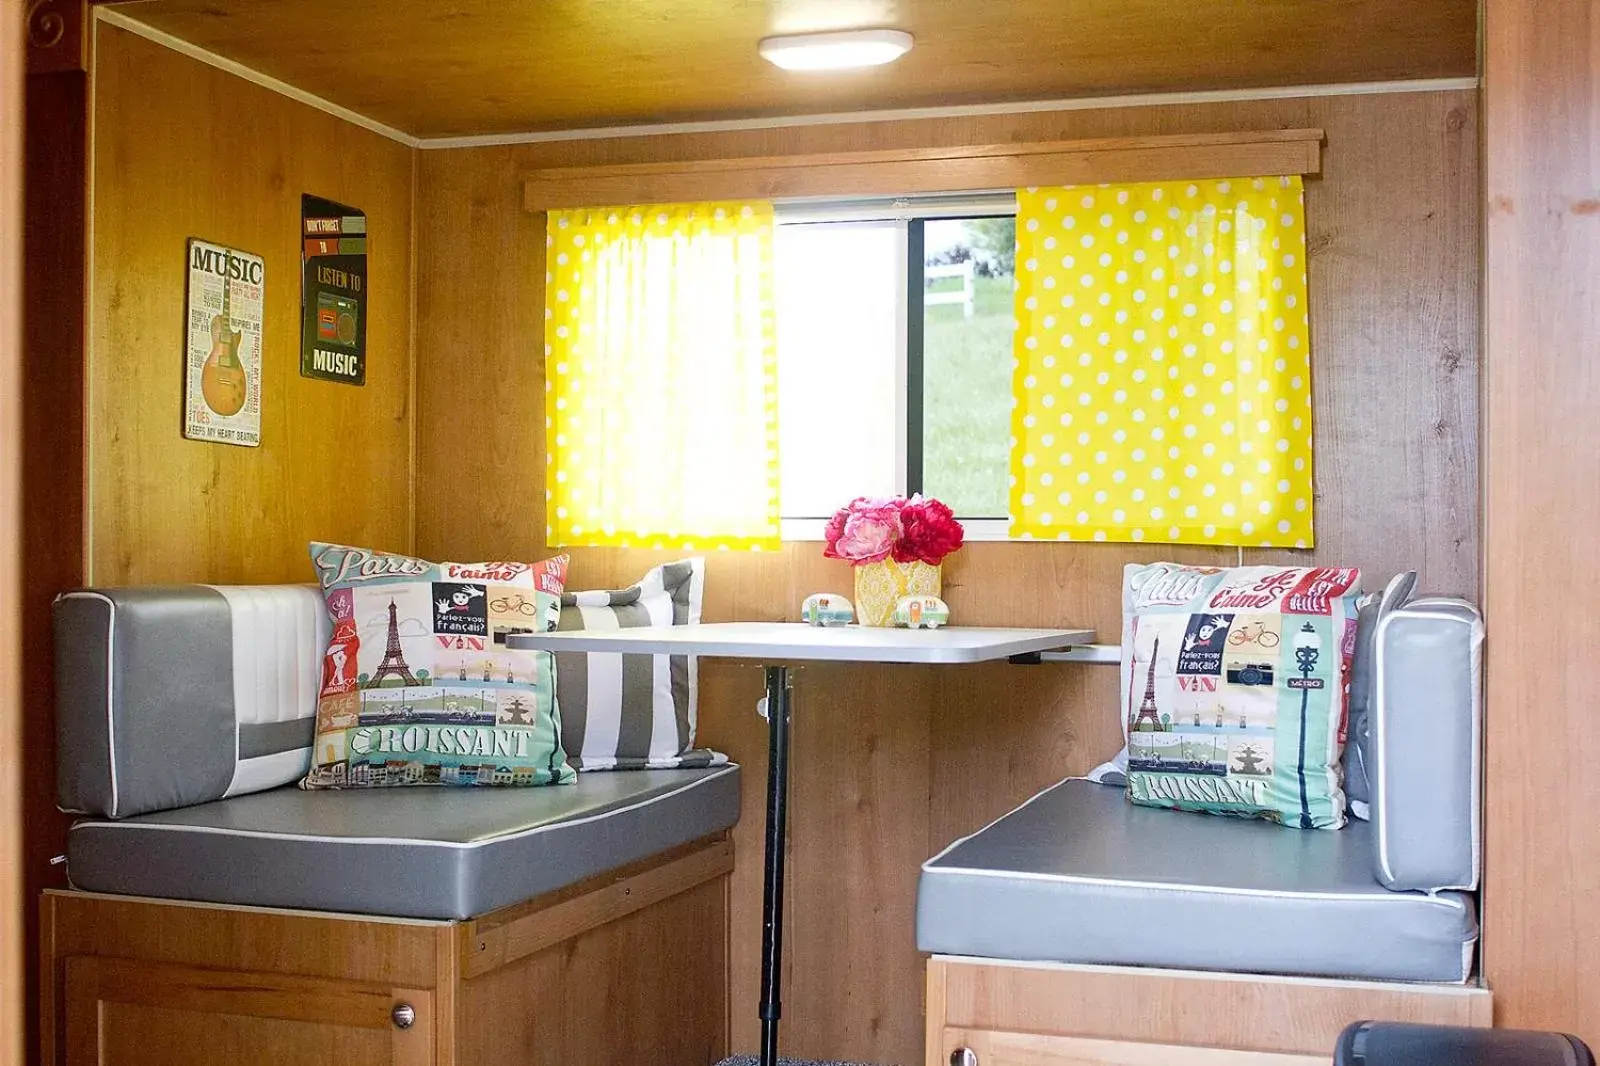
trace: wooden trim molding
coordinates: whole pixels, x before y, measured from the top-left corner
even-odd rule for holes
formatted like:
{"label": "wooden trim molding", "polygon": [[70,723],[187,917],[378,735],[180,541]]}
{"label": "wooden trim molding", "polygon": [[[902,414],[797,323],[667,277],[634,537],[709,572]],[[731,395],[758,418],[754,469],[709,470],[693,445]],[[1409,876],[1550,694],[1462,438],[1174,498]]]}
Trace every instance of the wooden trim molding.
{"label": "wooden trim molding", "polygon": [[25,17],[26,22],[28,74],[39,74],[87,70],[88,36],[86,29],[88,18],[85,0],[27,0]]}
{"label": "wooden trim molding", "polygon": [[815,196],[891,196],[899,194],[957,192],[1051,184],[1076,184],[1321,173],[1322,129],[1271,130],[927,148],[849,151],[778,156],[716,158],[681,162],[619,164],[539,169],[526,176],[523,207],[532,212],[575,206],[751,198],[778,199]]}

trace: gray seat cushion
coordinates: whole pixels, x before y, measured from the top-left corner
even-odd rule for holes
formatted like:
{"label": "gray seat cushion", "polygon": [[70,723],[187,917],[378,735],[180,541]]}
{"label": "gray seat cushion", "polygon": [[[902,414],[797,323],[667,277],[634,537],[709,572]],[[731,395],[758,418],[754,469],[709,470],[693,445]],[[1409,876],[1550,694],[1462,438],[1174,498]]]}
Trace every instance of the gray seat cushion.
{"label": "gray seat cushion", "polygon": [[708,769],[644,771],[581,776],[574,785],[526,789],[391,789],[368,791],[302,791],[292,787],[120,820],[79,822],[69,833],[69,872],[74,887],[99,892],[211,902],[437,919],[464,919],[532,898],[722,830],[735,824],[739,811],[738,767],[727,765]]}
{"label": "gray seat cushion", "polygon": [[1469,977],[1477,930],[1472,897],[1449,892],[1432,895],[1389,891],[1373,880],[1367,826],[1356,822],[1339,832],[1296,832],[1272,824],[1134,807],[1120,790],[1072,779],[1048,789],[997,822],[924,863],[918,896],[917,945],[925,952],[990,958],[1415,981],[1460,982]]}

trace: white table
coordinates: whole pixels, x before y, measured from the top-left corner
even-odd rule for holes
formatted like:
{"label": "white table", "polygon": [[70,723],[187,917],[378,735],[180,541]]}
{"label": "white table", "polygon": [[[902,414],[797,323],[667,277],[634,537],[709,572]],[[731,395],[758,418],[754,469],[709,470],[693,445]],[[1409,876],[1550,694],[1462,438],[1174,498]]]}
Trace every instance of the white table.
{"label": "white table", "polygon": [[969,627],[945,627],[934,630],[857,627],[815,627],[799,623],[733,622],[612,630],[510,635],[508,648],[574,652],[669,654],[760,660],[765,666],[769,734],[760,1016],[762,1025],[761,1066],[777,1064],[777,1025],[780,1015],[780,970],[791,699],[787,662],[812,661],[896,664],[960,664],[1004,660],[1037,662],[1040,653],[1093,642],[1091,630]]}

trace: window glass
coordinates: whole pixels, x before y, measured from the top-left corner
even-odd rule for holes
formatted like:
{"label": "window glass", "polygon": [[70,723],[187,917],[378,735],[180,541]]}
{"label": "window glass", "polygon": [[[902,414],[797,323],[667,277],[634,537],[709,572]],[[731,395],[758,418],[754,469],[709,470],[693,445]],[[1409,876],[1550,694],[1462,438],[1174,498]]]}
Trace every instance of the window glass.
{"label": "window glass", "polygon": [[946,502],[961,518],[1005,518],[1007,509],[1014,305],[1015,217],[928,219],[924,225],[922,492]]}
{"label": "window glass", "polygon": [[[778,226],[775,244],[781,484],[781,511],[785,518],[826,518],[856,495],[893,495],[902,490],[901,447],[905,417],[902,329],[906,266],[903,222],[886,221],[785,224]],[[1005,490],[1004,470],[997,488],[1003,501]]]}

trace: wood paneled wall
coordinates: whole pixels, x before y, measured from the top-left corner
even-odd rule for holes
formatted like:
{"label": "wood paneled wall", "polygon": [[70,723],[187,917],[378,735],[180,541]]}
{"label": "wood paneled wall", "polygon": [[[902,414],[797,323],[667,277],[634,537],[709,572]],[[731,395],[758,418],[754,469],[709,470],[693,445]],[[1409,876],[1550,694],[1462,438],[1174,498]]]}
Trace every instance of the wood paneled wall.
{"label": "wood paneled wall", "polygon": [[[1289,560],[1361,565],[1379,580],[1404,567],[1418,568],[1424,589],[1475,596],[1478,591],[1478,139],[1475,93],[1447,92],[1334,97],[781,129],[420,152],[418,181],[417,550],[433,557],[535,557],[545,550],[542,343],[543,216],[522,210],[523,176],[533,167],[1316,126],[1327,130],[1323,176],[1307,183],[1315,415],[1318,549],[1310,553],[1245,551],[1245,561]],[[913,941],[914,890],[920,861],[1063,775],[1082,772],[1116,750],[1115,671],[1090,666],[970,668],[806,666],[797,671],[784,1053],[890,1063],[921,1059],[921,961]],[[1235,551],[1100,545],[974,543],[947,563],[946,596],[963,623],[1089,625],[1116,640],[1122,564],[1161,557],[1230,563]],[[747,766],[733,893],[731,997],[735,1049],[754,1049],[765,728],[753,711],[762,683],[754,666],[703,664],[702,738]],[[771,555],[719,555],[709,562],[708,619],[789,618],[806,592],[849,588],[849,570],[803,542]],[[662,556],[640,551],[576,551],[572,579],[582,588],[626,582]]]}
{"label": "wood paneled wall", "polygon": [[1600,738],[1585,718],[1600,680],[1595,644],[1600,638],[1600,567],[1596,563],[1596,530],[1600,528],[1600,455],[1595,446],[1596,411],[1600,411],[1600,303],[1595,292],[1600,263],[1600,164],[1591,147],[1600,136],[1600,2],[1580,0],[1543,4],[1487,0],[1484,104],[1486,151],[1485,592],[1488,623],[1485,963],[1495,997],[1497,1024],[1571,1031],[1600,1048],[1600,916],[1589,902],[1600,874]]}
{"label": "wood paneled wall", "polygon": [[[321,538],[402,551],[412,544],[412,408],[411,329],[413,150],[104,23],[98,27],[94,101],[95,138],[88,380],[89,581],[101,585],[170,581],[267,582],[310,580],[306,542]],[[181,435],[186,243],[193,236],[260,254],[266,258],[262,445],[251,449],[190,441]],[[305,378],[299,374],[300,194],[312,193],[363,209],[369,222],[368,382],[361,388]]]}

